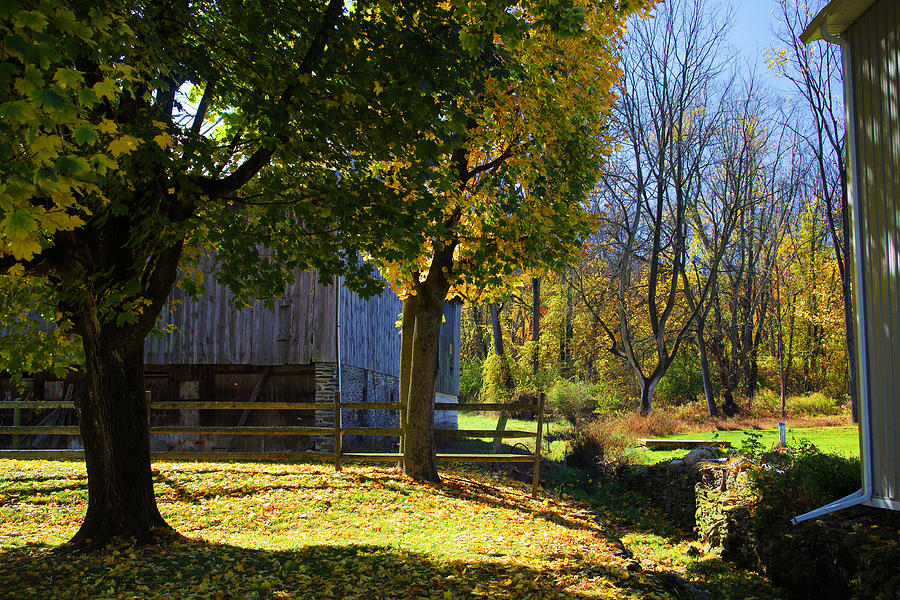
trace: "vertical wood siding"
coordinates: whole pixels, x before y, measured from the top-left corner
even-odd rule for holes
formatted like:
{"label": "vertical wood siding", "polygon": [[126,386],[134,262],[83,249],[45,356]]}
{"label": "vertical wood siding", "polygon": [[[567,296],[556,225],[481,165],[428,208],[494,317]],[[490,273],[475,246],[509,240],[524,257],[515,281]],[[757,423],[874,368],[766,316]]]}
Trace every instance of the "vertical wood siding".
{"label": "vertical wood siding", "polygon": [[343,287],[341,293],[340,322],[341,338],[341,361],[343,365],[353,366],[399,378],[400,344],[400,330],[395,325],[402,311],[402,304],[395,294],[388,289],[378,296],[365,300]]}
{"label": "vertical wood siding", "polygon": [[436,392],[440,393],[458,396],[459,392],[459,362],[461,301],[450,300],[444,304],[444,321],[441,326],[438,376],[436,384]]}
{"label": "vertical wood siding", "polygon": [[[335,304],[334,285],[322,286],[315,271],[299,272],[284,297],[275,302],[274,308],[266,308],[261,300],[239,311],[232,306],[230,290],[212,280],[212,264],[209,260],[205,266],[207,277],[207,293],[198,300],[190,300],[178,289],[173,290],[169,303],[163,310],[159,326],[175,326],[175,332],[149,337],[145,346],[145,364],[150,365],[298,365],[335,361]],[[399,330],[395,325],[403,308],[400,300],[387,287],[381,295],[367,300],[344,288],[341,292],[340,325],[342,364],[395,377],[399,376],[400,344]],[[460,303],[448,302],[445,307],[440,339],[440,359],[437,392],[458,395]]]}
{"label": "vertical wood siding", "polygon": [[862,440],[863,452],[871,452],[874,470],[874,494],[876,499],[896,503],[900,502],[900,203],[900,48],[897,35],[900,30],[900,10],[895,0],[880,0],[845,34],[852,47],[852,78],[856,102],[856,120],[861,189],[854,191],[854,218],[859,218],[863,235],[861,256],[854,258],[861,262],[863,273],[861,290],[865,314],[868,343],[871,419],[871,448],[866,440]]}
{"label": "vertical wood siding", "polygon": [[198,300],[190,300],[178,289],[174,289],[160,318],[159,327],[174,325],[175,332],[149,337],[145,345],[145,363],[149,365],[200,364],[291,365],[334,361],[334,287],[320,285],[316,271],[299,272],[283,298],[276,300],[274,308],[266,308],[263,301],[254,301],[251,307],[236,310],[231,303],[232,295],[227,288],[213,281],[211,263],[206,264],[207,279],[206,294]]}

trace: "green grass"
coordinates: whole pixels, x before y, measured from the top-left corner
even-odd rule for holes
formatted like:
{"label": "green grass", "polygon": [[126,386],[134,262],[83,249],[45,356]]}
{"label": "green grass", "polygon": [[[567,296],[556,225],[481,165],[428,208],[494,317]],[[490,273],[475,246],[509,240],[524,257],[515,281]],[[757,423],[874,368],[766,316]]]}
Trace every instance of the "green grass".
{"label": "green grass", "polygon": [[[495,430],[497,425],[499,414],[491,413],[472,413],[459,411],[458,416],[458,429]],[[546,457],[551,460],[562,461],[565,454],[565,442],[560,440],[555,441],[549,444],[549,452],[546,440],[547,432],[556,432],[568,426],[565,422],[545,420],[543,431],[545,438],[543,449]],[[492,450],[492,438],[465,439],[457,442],[455,449],[462,451],[485,452]],[[506,430],[537,432],[537,420],[509,419],[506,426]],[[512,446],[521,444],[530,452],[534,451],[534,438],[510,438],[504,440],[505,451],[514,450]]]}
{"label": "green grass", "polygon": [[[702,566],[709,563],[721,572],[729,572],[714,555],[695,559],[685,556],[685,541],[667,537],[665,526],[636,527],[630,518],[615,515],[615,505],[635,506],[635,500],[614,492],[594,510],[571,498],[553,496],[531,499],[527,485],[490,476],[481,471],[446,470],[442,487],[416,484],[392,469],[352,466],[336,474],[329,465],[292,464],[155,462],[154,483],[161,515],[184,536],[140,547],[124,541],[90,554],[57,555],[52,551],[78,529],[86,509],[86,477],[83,462],[0,460],[0,596],[21,599],[147,598],[152,599],[410,599],[421,600],[551,598],[571,600],[594,598],[652,599],[681,597],[664,574],[673,570],[715,594],[724,587],[715,577],[706,581]],[[613,530],[628,539],[643,572],[632,573],[610,534]],[[728,598],[771,597],[758,579]]]}
{"label": "green grass", "polygon": [[[791,428],[788,423],[786,439],[789,446],[796,447],[802,441],[808,441],[824,452],[850,457],[859,457],[858,429],[856,425],[820,427]],[[749,431],[760,435],[760,443],[766,448],[772,447],[778,440],[778,432],[776,427],[771,429],[694,432],[664,436],[668,439],[712,439],[732,442],[732,448],[739,448],[746,438],[745,433]],[[688,450],[650,450],[643,448],[634,448],[628,457],[635,462],[649,464],[666,461],[684,456]]]}

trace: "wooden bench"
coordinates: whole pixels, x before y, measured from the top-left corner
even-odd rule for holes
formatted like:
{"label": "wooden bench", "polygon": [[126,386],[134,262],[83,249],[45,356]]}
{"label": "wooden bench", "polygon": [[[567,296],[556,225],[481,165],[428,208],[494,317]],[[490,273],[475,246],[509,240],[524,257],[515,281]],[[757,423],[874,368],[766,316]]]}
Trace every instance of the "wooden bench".
{"label": "wooden bench", "polygon": [[636,441],[650,449],[685,449],[701,447],[721,447],[726,448],[731,446],[731,441],[715,440],[677,439],[658,439],[638,438]]}

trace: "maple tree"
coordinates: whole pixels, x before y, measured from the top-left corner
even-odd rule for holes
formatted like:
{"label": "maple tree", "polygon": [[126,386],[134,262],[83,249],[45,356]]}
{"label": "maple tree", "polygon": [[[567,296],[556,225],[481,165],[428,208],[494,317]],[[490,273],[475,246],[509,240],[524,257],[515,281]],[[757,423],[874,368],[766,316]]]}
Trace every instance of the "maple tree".
{"label": "maple tree", "polygon": [[[185,2],[30,0],[0,6],[3,41],[0,50],[0,193],[0,286],[17,290],[18,306],[39,307],[39,316],[3,305],[22,335],[3,337],[0,347],[28,337],[28,325],[55,329],[61,338],[74,333],[83,352],[86,390],[75,399],[88,471],[88,513],[72,544],[95,546],[116,535],[148,540],[156,529],[168,527],[156,508],[151,479],[146,399],[142,379],[143,344],[174,284],[208,253],[216,258],[216,279],[230,286],[238,303],[256,296],[280,296],[293,270],[315,267],[326,282],[337,274],[363,294],[380,288],[357,252],[394,231],[413,231],[436,195],[421,189],[422,172],[455,147],[458,116],[444,107],[485,63],[485,39],[516,33],[519,21],[507,13],[479,12],[477,3],[384,2]],[[3,350],[4,368],[15,373],[47,364]],[[65,367],[77,359],[77,348],[66,347],[55,355]],[[193,275],[180,281],[191,292],[203,291]],[[408,252],[404,238],[395,238],[390,251]],[[417,194],[405,194],[408,181],[415,181]]]}
{"label": "maple tree", "polygon": [[475,302],[491,301],[544,267],[572,261],[592,222],[582,204],[593,186],[605,156],[613,149],[606,122],[619,72],[616,55],[626,15],[639,8],[639,3],[604,2],[576,4],[543,23],[522,6],[523,17],[530,25],[526,36],[493,39],[492,64],[479,84],[453,100],[450,108],[464,111],[464,122],[458,133],[459,145],[436,164],[424,185],[440,198],[413,237],[419,243],[414,253],[391,257],[391,246],[369,250],[390,284],[403,300],[401,336],[400,395],[406,407],[404,472],[420,481],[440,481],[435,462],[433,419],[437,344],[444,301],[454,295]]}

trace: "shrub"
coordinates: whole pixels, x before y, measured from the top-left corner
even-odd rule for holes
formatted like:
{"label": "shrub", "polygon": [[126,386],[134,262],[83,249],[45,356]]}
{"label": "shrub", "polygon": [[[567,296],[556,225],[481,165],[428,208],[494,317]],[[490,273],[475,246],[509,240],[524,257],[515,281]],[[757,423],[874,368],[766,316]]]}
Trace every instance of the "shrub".
{"label": "shrub", "polygon": [[475,359],[464,359],[460,361],[459,401],[463,403],[468,402],[474,402],[479,396],[482,385],[482,361]]}
{"label": "shrub", "polygon": [[570,449],[566,464],[590,471],[594,471],[604,475],[612,475],[624,461],[625,453],[632,441],[625,437],[608,422],[598,421],[593,421],[583,428],[573,431],[570,442]]}
{"label": "shrub", "polygon": [[516,353],[516,359],[510,363],[510,367],[517,389],[526,390],[536,390],[545,388],[548,380],[546,364],[542,361],[539,361],[539,369],[537,374],[534,373],[534,364],[533,362],[535,353],[540,351],[540,346],[535,342],[529,341],[522,344],[518,349]]}
{"label": "shrub", "polygon": [[636,438],[650,438],[661,437],[674,434],[682,431],[682,426],[677,416],[667,411],[658,410],[645,417],[635,413],[623,415],[615,421],[615,428],[619,434],[628,438],[632,441]]}
{"label": "shrub", "polygon": [[599,418],[611,418],[621,413],[633,411],[637,410],[637,400],[622,391],[622,387],[605,379],[602,382],[594,386],[594,396],[596,403],[594,411]]}
{"label": "shrub", "polygon": [[710,419],[707,406],[705,400],[698,400],[671,409],[672,416],[684,425],[691,427],[699,427],[704,428],[710,426]]}
{"label": "shrub", "polygon": [[667,406],[677,406],[695,401],[699,395],[703,394],[703,382],[698,357],[694,352],[682,351],[676,357],[658,384],[654,395],[659,404]]}
{"label": "shrub", "polygon": [[788,410],[790,414],[802,416],[837,415],[841,413],[841,407],[837,401],[820,393],[813,393],[807,396],[788,398],[787,403]]}
{"label": "shrub", "polygon": [[592,415],[597,405],[593,390],[589,384],[576,379],[571,380],[559,379],[554,382],[548,393],[547,400],[555,414],[565,419],[575,427],[583,420]]}
{"label": "shrub", "polygon": [[755,529],[760,532],[770,534],[781,531],[792,517],[852,493],[860,487],[860,460],[821,452],[808,442],[801,442],[800,447],[794,452],[775,451],[761,454],[759,461],[771,467],[754,471],[751,476],[751,489],[755,495],[754,517]]}
{"label": "shrub", "polygon": [[753,399],[752,405],[755,413],[763,415],[781,415],[781,397],[779,393],[767,388],[759,389]]}
{"label": "shrub", "polygon": [[[511,403],[520,406],[536,406],[539,402],[539,393],[531,390],[520,390],[515,392],[510,400]],[[509,413],[509,417],[516,419],[526,419],[530,420],[535,418],[535,411],[531,410],[514,410]]]}
{"label": "shrub", "polygon": [[488,403],[501,403],[508,400],[508,395],[511,390],[506,390],[505,385],[507,378],[508,367],[504,358],[492,353],[484,361],[482,365],[481,378],[480,401]]}

